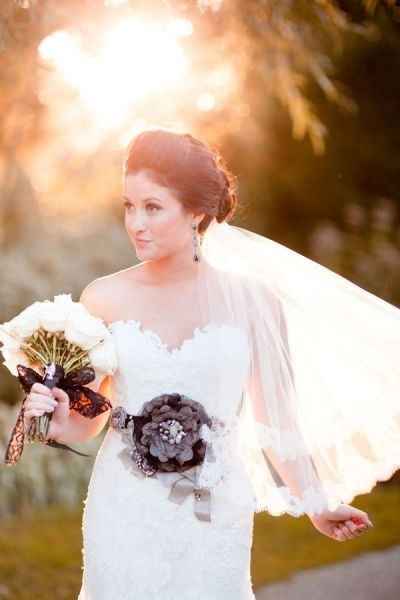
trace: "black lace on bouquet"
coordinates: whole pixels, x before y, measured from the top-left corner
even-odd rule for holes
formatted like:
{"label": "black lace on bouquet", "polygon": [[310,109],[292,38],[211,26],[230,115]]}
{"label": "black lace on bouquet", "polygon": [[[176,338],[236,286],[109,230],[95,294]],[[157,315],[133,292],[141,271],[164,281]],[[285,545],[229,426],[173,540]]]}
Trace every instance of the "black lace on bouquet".
{"label": "black lace on bouquet", "polygon": [[[62,365],[55,364],[50,376],[47,371],[43,375],[28,367],[20,364],[17,365],[18,379],[24,391],[29,393],[34,383],[42,383],[51,389],[56,386],[68,393],[71,409],[75,410],[85,417],[93,418],[112,408],[110,401],[102,395],[85,386],[95,379],[95,372],[92,366],[87,366],[71,371],[66,376]],[[5,455],[5,465],[13,465],[17,463],[23,452],[25,437],[24,415],[26,395],[23,400],[19,413],[8,443]],[[50,446],[71,451],[82,456],[91,457],[53,439],[45,439],[43,443]]]}

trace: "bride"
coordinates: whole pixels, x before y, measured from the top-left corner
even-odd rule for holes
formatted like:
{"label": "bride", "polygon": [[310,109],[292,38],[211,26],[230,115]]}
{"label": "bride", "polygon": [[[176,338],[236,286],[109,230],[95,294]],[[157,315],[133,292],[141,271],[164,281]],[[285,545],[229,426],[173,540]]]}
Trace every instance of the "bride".
{"label": "bride", "polygon": [[[83,290],[80,300],[92,314],[106,321],[116,346],[119,366],[114,375],[92,385],[111,399],[113,411],[88,420],[69,410],[67,393],[35,384],[25,403],[25,419],[54,410],[48,437],[64,443],[89,440],[109,424],[94,464],[83,514],[83,581],[78,600],[176,599],[178,593],[185,600],[255,599],[249,577],[254,513],[306,515],[318,532],[336,541],[351,540],[373,526],[367,513],[348,504],[356,494],[368,492],[379,479],[387,479],[397,467],[399,421],[389,388],[398,384],[391,366],[368,348],[368,326],[376,348],[391,340],[391,326],[399,322],[397,309],[314,262],[265,237],[228,224],[238,203],[234,180],[218,152],[191,135],[151,129],[136,136],[130,144],[124,168],[123,199],[126,231],[140,264],[94,280]],[[130,426],[150,400],[154,409],[148,470],[134,458]],[[193,446],[193,424],[200,413],[209,424]],[[380,393],[379,411],[375,409],[376,388]],[[194,449],[207,447],[199,459]]]}

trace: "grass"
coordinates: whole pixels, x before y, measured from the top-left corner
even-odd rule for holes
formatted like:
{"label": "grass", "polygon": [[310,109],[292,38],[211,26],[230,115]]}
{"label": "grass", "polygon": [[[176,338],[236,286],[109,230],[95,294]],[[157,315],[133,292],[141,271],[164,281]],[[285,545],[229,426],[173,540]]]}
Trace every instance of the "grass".
{"label": "grass", "polygon": [[[82,572],[81,537],[82,510],[70,511],[56,506],[47,510],[2,520],[0,542],[0,599],[21,600],[72,600],[77,598],[80,589]],[[286,578],[296,571],[349,559],[364,552],[387,548],[398,543],[400,536],[400,523],[398,512],[400,489],[398,485],[383,485],[378,484],[371,493],[358,496],[351,504],[368,512],[375,527],[356,539],[346,542],[335,542],[320,534],[306,517],[294,518],[287,515],[276,517],[263,513],[255,515],[255,523],[252,558],[252,577],[254,589],[264,584]]]}
{"label": "grass", "polygon": [[78,597],[81,577],[81,512],[56,507],[21,517],[12,517],[2,522],[0,544],[0,598],[16,600],[70,600]]}

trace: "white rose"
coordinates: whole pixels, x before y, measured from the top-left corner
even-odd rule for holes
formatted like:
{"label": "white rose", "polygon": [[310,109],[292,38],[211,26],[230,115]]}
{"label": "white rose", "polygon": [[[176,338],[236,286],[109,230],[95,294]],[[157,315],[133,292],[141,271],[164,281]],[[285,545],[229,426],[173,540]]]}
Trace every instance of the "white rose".
{"label": "white rose", "polygon": [[78,302],[74,302],[71,297],[71,294],[62,294],[54,296],[54,304],[59,307],[64,309],[66,314],[70,317],[75,314],[86,315],[90,315],[89,311],[86,308],[82,303]]}
{"label": "white rose", "polygon": [[105,339],[94,347],[89,352],[89,359],[94,369],[103,373],[112,374],[114,373],[117,367],[117,356],[114,343],[111,335],[108,335]]}
{"label": "white rose", "polygon": [[64,310],[67,315],[70,315],[79,304],[79,303],[73,301],[71,295],[72,294],[60,294],[54,296],[54,304]]}
{"label": "white rose", "polygon": [[[7,323],[3,323],[5,324],[0,325],[0,342],[2,342],[4,348],[11,351],[15,351],[19,350],[21,344],[21,340],[10,335],[9,331],[7,327]],[[0,349],[2,352],[2,347]]]}
{"label": "white rose", "polygon": [[73,319],[74,315],[83,316],[87,317],[88,316],[94,318],[94,314],[93,316],[82,303],[76,302],[74,302],[70,305],[69,310],[69,317]]}
{"label": "white rose", "polygon": [[26,308],[9,322],[7,322],[7,327],[8,333],[14,337],[23,339],[31,336],[40,326],[39,314],[43,303],[37,301]]}
{"label": "white rose", "polygon": [[21,352],[9,350],[3,347],[1,350],[5,360],[3,362],[4,366],[15,376],[18,376],[18,372],[16,366],[19,364],[21,364],[28,367],[31,366],[30,362],[25,354],[26,353]]}
{"label": "white rose", "polygon": [[69,320],[73,320],[76,316],[81,317],[94,317],[82,303],[73,301],[70,294],[60,294],[55,296],[54,297],[54,304],[64,310],[69,319]]}
{"label": "white rose", "polygon": [[67,312],[68,312],[73,304],[75,304],[72,300],[71,294],[60,294],[54,296],[54,304],[57,306],[64,307],[66,311]]}
{"label": "white rose", "polygon": [[40,308],[39,316],[40,326],[47,331],[51,332],[64,331],[68,313],[65,306],[48,301],[45,301]]}
{"label": "white rose", "polygon": [[64,334],[66,339],[70,342],[77,345],[85,350],[89,350],[98,344],[105,338],[109,332],[101,319],[93,316],[86,310],[84,310],[76,306],[70,313],[67,319]]}

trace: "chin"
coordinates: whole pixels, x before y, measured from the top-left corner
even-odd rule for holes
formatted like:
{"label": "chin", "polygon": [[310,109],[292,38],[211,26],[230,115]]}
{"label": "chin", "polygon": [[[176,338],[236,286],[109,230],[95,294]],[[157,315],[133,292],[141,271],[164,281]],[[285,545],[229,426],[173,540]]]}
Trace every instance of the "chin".
{"label": "chin", "polygon": [[145,256],[145,255],[147,256],[148,254],[144,249],[140,248],[136,248],[135,251],[135,252],[138,257]]}
{"label": "chin", "polygon": [[153,258],[153,254],[154,254],[150,249],[142,248],[137,248],[136,247],[135,252],[138,258],[143,258],[141,257],[149,258]]}

